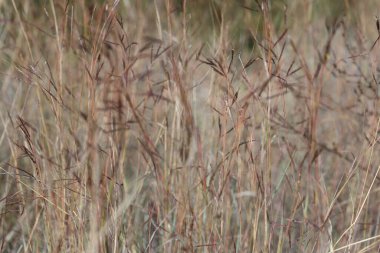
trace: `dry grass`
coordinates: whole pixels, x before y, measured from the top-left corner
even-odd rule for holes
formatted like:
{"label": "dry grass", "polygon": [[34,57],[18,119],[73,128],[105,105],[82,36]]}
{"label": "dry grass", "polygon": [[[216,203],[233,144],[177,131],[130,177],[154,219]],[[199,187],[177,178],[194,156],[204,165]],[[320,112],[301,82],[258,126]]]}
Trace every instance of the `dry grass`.
{"label": "dry grass", "polygon": [[133,1],[0,1],[1,20],[0,179],[0,252],[378,252],[380,248],[380,139],[380,70],[378,66],[380,44],[374,44],[378,35],[374,11],[380,8],[378,1],[339,1],[329,7],[328,2],[288,1],[285,9],[282,1],[175,1],[171,0]]}

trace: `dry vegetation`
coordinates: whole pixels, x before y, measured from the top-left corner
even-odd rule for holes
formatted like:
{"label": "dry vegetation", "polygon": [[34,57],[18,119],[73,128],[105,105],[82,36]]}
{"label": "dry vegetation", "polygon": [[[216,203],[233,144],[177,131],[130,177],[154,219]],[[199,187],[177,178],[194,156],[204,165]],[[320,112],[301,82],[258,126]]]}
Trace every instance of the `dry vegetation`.
{"label": "dry vegetation", "polygon": [[380,248],[380,99],[380,44],[374,44],[379,34],[374,17],[380,9],[379,1],[243,1],[192,0],[112,1],[0,0],[1,19],[0,84],[0,252],[378,252]]}

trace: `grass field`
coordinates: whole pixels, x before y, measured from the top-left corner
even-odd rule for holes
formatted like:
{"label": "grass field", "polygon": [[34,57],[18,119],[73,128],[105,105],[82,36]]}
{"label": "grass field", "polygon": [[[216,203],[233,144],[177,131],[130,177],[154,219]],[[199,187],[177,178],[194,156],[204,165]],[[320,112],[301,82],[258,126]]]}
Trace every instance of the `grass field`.
{"label": "grass field", "polygon": [[0,252],[322,252],[380,252],[380,64],[380,29],[375,16],[380,13],[380,2],[374,0],[360,1],[246,0],[232,1],[204,0],[115,0],[64,0],[7,0],[0,3]]}

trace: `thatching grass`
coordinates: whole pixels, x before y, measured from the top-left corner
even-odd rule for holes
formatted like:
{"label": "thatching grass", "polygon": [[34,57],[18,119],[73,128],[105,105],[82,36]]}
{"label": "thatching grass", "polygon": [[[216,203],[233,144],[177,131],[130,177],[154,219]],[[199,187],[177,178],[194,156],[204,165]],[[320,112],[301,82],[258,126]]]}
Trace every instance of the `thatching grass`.
{"label": "thatching grass", "polygon": [[307,1],[254,1],[174,1],[170,0],[140,1],[0,1],[1,21],[0,178],[0,252],[365,252],[376,252],[380,246],[379,186],[380,152],[380,69],[378,65],[380,46],[375,42],[379,34],[374,17],[380,8],[379,1],[323,1],[313,4]]}

